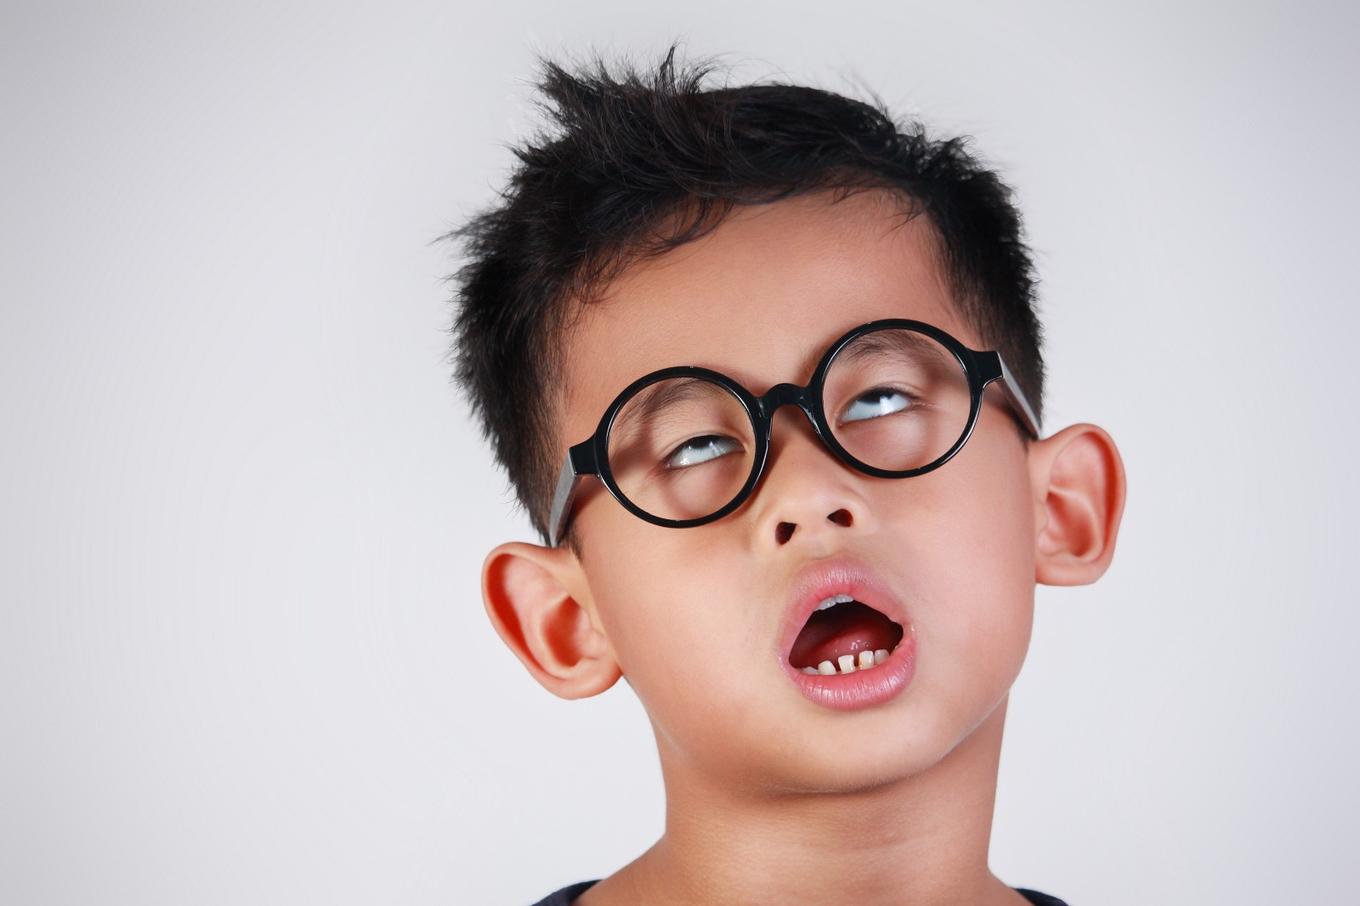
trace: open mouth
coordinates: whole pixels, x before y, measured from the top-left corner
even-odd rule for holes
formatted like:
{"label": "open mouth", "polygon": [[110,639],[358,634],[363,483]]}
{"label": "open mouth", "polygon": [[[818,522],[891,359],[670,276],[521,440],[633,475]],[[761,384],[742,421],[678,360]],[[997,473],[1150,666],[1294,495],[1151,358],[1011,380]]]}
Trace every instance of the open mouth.
{"label": "open mouth", "polygon": [[822,600],[808,618],[789,652],[789,665],[808,674],[834,675],[872,669],[885,662],[904,637],[903,627],[869,604],[857,600],[847,594],[836,594]]}

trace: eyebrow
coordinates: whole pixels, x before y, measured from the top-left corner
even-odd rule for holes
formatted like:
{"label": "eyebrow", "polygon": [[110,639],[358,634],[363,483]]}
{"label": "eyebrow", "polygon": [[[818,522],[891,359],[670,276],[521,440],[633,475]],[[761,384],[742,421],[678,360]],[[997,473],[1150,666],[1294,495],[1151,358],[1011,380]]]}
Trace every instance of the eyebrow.
{"label": "eyebrow", "polygon": [[923,353],[938,360],[943,360],[945,351],[940,344],[926,336],[910,330],[890,329],[876,331],[861,336],[850,342],[849,346],[836,356],[838,361],[855,361],[870,356],[896,352],[901,353]]}
{"label": "eyebrow", "polygon": [[682,377],[655,383],[641,391],[626,404],[623,410],[627,412],[627,419],[618,424],[626,429],[630,427],[635,431],[652,423],[658,414],[674,403],[710,397],[716,394],[730,396],[726,390],[709,380],[696,377]]}
{"label": "eyebrow", "polygon": [[[851,342],[847,350],[837,355],[838,361],[845,362],[857,361],[867,356],[896,352],[928,353],[937,360],[952,361],[952,355],[948,355],[941,345],[929,338],[914,331],[899,329],[886,329],[862,335]],[[827,349],[826,344],[811,348],[800,367],[799,374],[806,375],[811,378]]]}

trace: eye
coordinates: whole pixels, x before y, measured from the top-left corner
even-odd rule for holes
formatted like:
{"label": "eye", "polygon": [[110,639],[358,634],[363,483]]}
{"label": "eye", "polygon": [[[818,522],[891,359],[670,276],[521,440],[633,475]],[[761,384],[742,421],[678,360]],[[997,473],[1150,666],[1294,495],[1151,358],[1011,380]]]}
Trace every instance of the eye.
{"label": "eye", "polygon": [[860,395],[847,409],[842,419],[843,422],[865,420],[892,414],[906,409],[912,398],[905,392],[890,388],[875,388]]}
{"label": "eye", "polygon": [[664,467],[668,469],[679,469],[707,462],[740,450],[740,443],[732,438],[718,435],[705,435],[692,438],[679,445],[664,460]]}

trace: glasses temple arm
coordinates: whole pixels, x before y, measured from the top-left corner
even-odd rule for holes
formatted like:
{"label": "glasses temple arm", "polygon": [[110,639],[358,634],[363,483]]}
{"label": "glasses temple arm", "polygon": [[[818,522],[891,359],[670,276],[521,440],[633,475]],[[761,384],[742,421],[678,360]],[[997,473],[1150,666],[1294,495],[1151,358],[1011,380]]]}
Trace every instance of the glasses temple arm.
{"label": "glasses temple arm", "polygon": [[581,477],[588,474],[596,474],[593,452],[589,441],[569,449],[557,479],[550,511],[548,527],[550,543],[555,547],[559,545],[579,489]]}
{"label": "glasses temple arm", "polygon": [[1020,414],[1032,436],[1038,440],[1041,436],[1039,421],[1018,382],[999,353],[994,353],[1001,380],[1001,388],[1015,410]]}

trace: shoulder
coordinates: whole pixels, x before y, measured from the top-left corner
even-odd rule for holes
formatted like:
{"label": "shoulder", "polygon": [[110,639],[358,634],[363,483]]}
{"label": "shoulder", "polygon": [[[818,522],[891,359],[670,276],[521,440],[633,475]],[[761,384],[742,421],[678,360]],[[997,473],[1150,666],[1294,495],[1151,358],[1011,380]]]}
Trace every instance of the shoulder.
{"label": "shoulder", "polygon": [[590,887],[597,883],[598,879],[578,882],[567,886],[555,891],[531,906],[570,906],[577,897]]}
{"label": "shoulder", "polygon": [[[562,888],[549,894],[531,906],[572,906],[573,901],[588,889],[598,882],[598,879],[577,882]],[[1031,903],[1037,906],[1068,906],[1065,902],[1056,897],[1038,891],[1022,888],[1014,888]]]}

